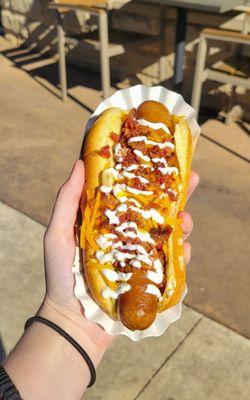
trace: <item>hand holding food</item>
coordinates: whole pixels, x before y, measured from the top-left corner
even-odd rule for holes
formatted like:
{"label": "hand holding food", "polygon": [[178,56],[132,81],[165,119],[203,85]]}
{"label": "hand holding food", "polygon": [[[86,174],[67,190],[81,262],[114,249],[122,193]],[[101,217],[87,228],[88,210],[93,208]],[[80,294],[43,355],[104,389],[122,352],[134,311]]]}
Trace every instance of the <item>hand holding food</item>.
{"label": "hand holding food", "polygon": [[120,319],[125,326],[132,330],[145,330],[155,321],[157,313],[173,306],[179,301],[185,285],[185,268],[183,254],[182,230],[177,216],[179,211],[183,210],[186,200],[192,156],[192,139],[188,125],[183,117],[171,115],[164,105],[155,101],[145,101],[136,109],[125,111],[118,108],[107,109],[97,119],[88,133],[83,148],[83,158],[86,170],[86,182],[81,201],[83,220],[81,231],[81,245],[83,249],[85,277],[92,296],[99,306],[113,319]]}

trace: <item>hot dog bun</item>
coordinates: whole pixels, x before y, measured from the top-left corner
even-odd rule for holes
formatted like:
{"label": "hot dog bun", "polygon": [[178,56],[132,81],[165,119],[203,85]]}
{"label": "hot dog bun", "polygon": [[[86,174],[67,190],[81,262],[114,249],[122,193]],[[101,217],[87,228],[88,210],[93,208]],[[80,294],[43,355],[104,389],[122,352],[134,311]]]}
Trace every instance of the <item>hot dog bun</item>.
{"label": "hot dog bun", "polygon": [[178,212],[184,208],[186,199],[192,154],[192,143],[190,131],[186,120],[182,117],[172,116],[163,104],[153,101],[146,101],[135,110],[130,111],[117,108],[109,108],[99,116],[87,134],[83,148],[83,156],[86,172],[86,183],[81,200],[82,222],[80,243],[83,250],[84,264],[84,273],[89,290],[96,303],[113,319],[120,319],[125,326],[132,330],[145,330],[152,324],[158,312],[162,312],[179,301],[185,285],[185,269],[183,251],[182,231],[177,216]]}

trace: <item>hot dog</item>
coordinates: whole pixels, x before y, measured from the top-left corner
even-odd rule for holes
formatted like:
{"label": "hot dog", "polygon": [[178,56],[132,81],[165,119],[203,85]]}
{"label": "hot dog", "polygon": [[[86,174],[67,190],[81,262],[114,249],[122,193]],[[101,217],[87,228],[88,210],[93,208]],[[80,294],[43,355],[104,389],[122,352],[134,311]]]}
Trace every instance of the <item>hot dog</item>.
{"label": "hot dog", "polygon": [[144,101],[137,109],[127,110],[112,107],[100,114],[86,135],[82,153],[86,171],[86,181],[81,200],[82,223],[80,237],[80,244],[83,251],[84,275],[91,295],[95,301],[111,318],[120,320],[130,330],[143,330],[152,325],[158,313],[170,308],[179,301],[185,285],[185,271],[182,234],[178,212],[183,210],[186,200],[192,155],[192,139],[189,127],[184,117],[170,114],[167,108],[158,101]]}

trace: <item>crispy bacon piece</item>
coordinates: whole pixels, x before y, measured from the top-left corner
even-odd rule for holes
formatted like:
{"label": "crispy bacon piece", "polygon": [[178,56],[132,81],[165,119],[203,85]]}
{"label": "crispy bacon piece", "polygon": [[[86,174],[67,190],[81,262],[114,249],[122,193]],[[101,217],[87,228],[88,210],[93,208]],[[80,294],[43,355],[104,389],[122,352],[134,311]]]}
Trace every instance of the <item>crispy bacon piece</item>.
{"label": "crispy bacon piece", "polygon": [[128,118],[124,124],[124,127],[130,129],[130,130],[136,128],[137,122],[131,118]]}
{"label": "crispy bacon piece", "polygon": [[103,146],[100,150],[99,150],[95,152],[97,154],[104,158],[108,158],[107,159],[111,157],[110,148],[110,146],[108,145]]}
{"label": "crispy bacon piece", "polygon": [[126,221],[127,219],[127,214],[124,213],[120,215],[119,218],[120,223],[122,223]]}
{"label": "crispy bacon piece", "polygon": [[126,155],[124,156],[123,160],[123,164],[126,168],[127,167],[132,164],[137,164],[137,159],[136,155],[131,151],[133,150],[127,149]]}
{"label": "crispy bacon piece", "polygon": [[170,226],[168,226],[164,228],[155,228],[151,229],[150,233],[153,238],[156,242],[157,245],[162,243],[163,242],[167,240],[172,232],[172,227]]}
{"label": "crispy bacon piece", "polygon": [[136,149],[141,151],[145,153],[147,150],[146,146],[145,146],[144,142],[131,142],[133,143],[129,143],[129,146],[133,148],[134,149]]}
{"label": "crispy bacon piece", "polygon": [[171,201],[177,201],[178,199],[178,194],[177,192],[172,190],[173,189],[168,188],[167,187],[166,192],[168,195]]}
{"label": "crispy bacon piece", "polygon": [[145,184],[141,182],[139,178],[135,178],[131,179],[129,183],[131,184],[129,185],[136,189],[141,190],[146,190],[146,186]]}
{"label": "crispy bacon piece", "polygon": [[164,266],[166,261],[166,257],[164,251],[162,250],[158,250],[158,256],[160,260],[162,265]]}
{"label": "crispy bacon piece", "polygon": [[120,142],[119,141],[119,137],[116,133],[112,132],[111,131],[110,138],[116,143]]}
{"label": "crispy bacon piece", "polygon": [[101,198],[101,202],[103,210],[106,210],[104,209],[109,208],[113,210],[119,203],[119,201],[114,195],[110,194],[103,194],[102,192]]}
{"label": "crispy bacon piece", "polygon": [[124,123],[129,119],[135,119],[136,112],[136,108],[132,108],[129,112],[125,117],[124,119]]}
{"label": "crispy bacon piece", "polygon": [[127,273],[133,272],[133,267],[131,265],[127,265],[122,269],[121,267],[121,271]]}

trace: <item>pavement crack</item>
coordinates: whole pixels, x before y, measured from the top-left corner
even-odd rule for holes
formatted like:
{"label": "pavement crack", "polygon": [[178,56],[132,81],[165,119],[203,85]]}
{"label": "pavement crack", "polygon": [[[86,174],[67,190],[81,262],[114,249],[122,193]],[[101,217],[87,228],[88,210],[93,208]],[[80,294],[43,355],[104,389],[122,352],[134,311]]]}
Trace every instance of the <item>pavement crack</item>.
{"label": "pavement crack", "polygon": [[166,364],[169,360],[178,350],[182,345],[187,338],[191,335],[194,330],[202,320],[204,318],[203,314],[196,322],[183,338],[169,355],[164,361],[153,374],[151,377],[145,384],[138,393],[132,400],[136,400],[139,399],[140,396],[153,380],[158,373]]}
{"label": "pavement crack", "polygon": [[201,137],[205,138],[206,139],[214,144],[215,144],[220,147],[226,151],[227,151],[236,156],[244,161],[248,162],[248,164],[250,160],[246,157],[245,157],[233,150],[229,148],[215,140],[209,137],[203,133],[201,133]]}

